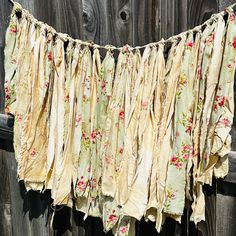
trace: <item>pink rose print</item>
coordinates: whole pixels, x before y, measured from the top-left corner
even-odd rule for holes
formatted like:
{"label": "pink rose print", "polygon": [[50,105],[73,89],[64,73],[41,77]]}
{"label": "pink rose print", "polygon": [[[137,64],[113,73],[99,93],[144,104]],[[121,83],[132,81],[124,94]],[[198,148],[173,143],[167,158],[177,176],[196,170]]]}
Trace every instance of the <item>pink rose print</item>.
{"label": "pink rose print", "polygon": [[232,22],[233,21],[235,20],[235,15],[233,14],[231,14],[229,18]]}
{"label": "pink rose print", "polygon": [[190,133],[191,131],[191,126],[187,126],[185,130],[186,133]]}
{"label": "pink rose print", "polygon": [[167,198],[172,199],[172,200],[176,198],[176,194],[174,192],[168,191],[167,192]]}
{"label": "pink rose print", "polygon": [[79,127],[78,126],[82,118],[80,114],[76,114],[75,121],[75,127]]}
{"label": "pink rose print", "polygon": [[30,156],[33,157],[36,155],[36,149],[34,147],[30,152]]}
{"label": "pink rose print", "polygon": [[17,31],[17,29],[16,28],[12,28],[9,30],[13,33],[16,33]]}
{"label": "pink rose print", "polygon": [[186,86],[187,84],[187,80],[185,75],[180,75],[180,77],[178,83],[178,87],[181,86]]}
{"label": "pink rose print", "polygon": [[22,121],[22,115],[18,114],[15,115],[17,121],[20,122]]}
{"label": "pink rose print", "polygon": [[141,106],[142,104],[143,109],[145,109],[146,110],[148,106],[148,102],[146,101],[142,101]]}
{"label": "pink rose print", "polygon": [[227,128],[225,127],[231,127],[231,121],[227,118],[223,118],[223,119],[218,121],[217,126],[218,127],[222,127],[223,124],[223,127]]}
{"label": "pink rose print", "polygon": [[91,134],[91,139],[94,144],[96,140],[96,130],[93,130]]}
{"label": "pink rose print", "polygon": [[111,181],[114,179],[113,176],[109,176],[108,179]]}
{"label": "pink rose print", "polygon": [[7,82],[5,82],[4,86],[5,92],[5,96],[6,100],[12,99],[11,98],[11,97],[9,93],[10,93],[9,88]]}
{"label": "pink rose print", "polygon": [[102,81],[102,83],[101,87],[103,92],[105,93],[106,91],[106,85],[105,81]]}
{"label": "pink rose print", "polygon": [[11,64],[16,64],[17,61],[15,57],[12,57],[11,60]]}
{"label": "pink rose print", "polygon": [[121,227],[120,230],[121,233],[124,234],[125,234],[127,229],[125,228],[127,227]]}
{"label": "pink rose print", "polygon": [[124,111],[120,111],[119,116],[121,120],[124,120],[125,116],[125,115]]}
{"label": "pink rose print", "polygon": [[225,97],[223,97],[219,100],[218,104],[220,107],[224,107],[225,103]]}
{"label": "pink rose print", "polygon": [[192,156],[194,155],[194,150],[192,145],[189,149],[189,155]]}
{"label": "pink rose print", "polygon": [[188,154],[184,154],[183,157],[185,160],[188,160],[188,156],[190,156]]}
{"label": "pink rose print", "polygon": [[185,152],[189,150],[189,147],[187,145],[183,145],[183,152]]}
{"label": "pink rose print", "polygon": [[48,60],[51,61],[53,60],[53,55],[51,50],[48,54]]}
{"label": "pink rose print", "polygon": [[236,47],[236,37],[234,37],[232,45],[235,50]]}
{"label": "pink rose print", "polygon": [[224,107],[225,106],[226,98],[227,97],[222,97],[217,95],[215,99],[215,104],[213,106],[213,110],[216,111],[219,105],[219,107]]}
{"label": "pink rose print", "polygon": [[83,148],[88,149],[90,146],[90,139],[84,130],[82,130],[82,147],[85,147]]}
{"label": "pink rose print", "polygon": [[125,45],[123,49],[125,53],[128,53],[129,52],[129,48],[127,44],[126,47]]}
{"label": "pink rose print", "polygon": [[215,103],[213,106],[213,111],[216,111],[217,109],[217,105]]}
{"label": "pink rose print", "polygon": [[223,123],[225,127],[230,127],[231,125],[231,121],[227,118],[223,118],[222,123]]}
{"label": "pink rose print", "polygon": [[107,164],[112,164],[113,162],[113,157],[109,155],[105,155],[105,160]]}
{"label": "pink rose print", "polygon": [[197,78],[200,79],[201,79],[201,66],[198,66],[197,69]]}
{"label": "pink rose print", "polygon": [[182,147],[179,153],[176,154],[172,156],[170,160],[170,164],[174,166],[178,169],[179,169],[183,168],[184,164],[189,159],[190,151],[192,154],[192,147],[189,147],[191,146],[184,144],[186,143],[182,143]]}
{"label": "pink rose print", "polygon": [[193,46],[193,42],[188,42],[187,45],[187,47],[192,48]]}
{"label": "pink rose print", "polygon": [[49,86],[49,81],[46,81],[44,84],[44,88],[46,88],[46,90]]}
{"label": "pink rose print", "polygon": [[83,131],[82,132],[82,140],[85,140],[87,137],[86,133]]}
{"label": "pink rose print", "polygon": [[84,192],[86,188],[86,182],[82,179],[84,178],[82,175],[79,181],[78,179],[77,186],[80,191]]}
{"label": "pink rose print", "polygon": [[174,165],[177,161],[179,159],[174,155],[173,157],[172,155],[171,161]]}
{"label": "pink rose print", "polygon": [[215,37],[215,33],[213,33],[208,37],[207,42],[209,44],[210,44],[214,41]]}
{"label": "pink rose print", "polygon": [[183,163],[182,162],[179,162],[175,163],[175,165],[177,169],[181,169],[183,167]]}
{"label": "pink rose print", "polygon": [[17,33],[17,29],[15,24],[11,23],[10,26],[10,32],[13,33]]}
{"label": "pink rose print", "polygon": [[94,144],[98,138],[99,139],[100,139],[102,135],[100,131],[95,129],[94,129],[91,134],[90,137],[91,135],[91,139]]}
{"label": "pink rose print", "polygon": [[175,167],[179,169],[184,165],[180,162],[181,160],[176,156],[172,156],[171,160],[171,164],[175,166],[177,166]]}
{"label": "pink rose print", "polygon": [[108,221],[109,222],[116,223],[117,219],[117,216],[113,214],[109,215],[107,222]]}
{"label": "pink rose print", "polygon": [[188,120],[188,122],[185,129],[185,132],[190,134],[190,133],[192,129],[192,121],[193,123],[192,117],[189,117]]}
{"label": "pink rose print", "polygon": [[192,129],[192,124],[193,120],[191,115],[189,114],[187,114],[183,112],[182,115],[182,119],[179,120],[178,123],[184,126],[185,130],[186,133],[190,134]]}

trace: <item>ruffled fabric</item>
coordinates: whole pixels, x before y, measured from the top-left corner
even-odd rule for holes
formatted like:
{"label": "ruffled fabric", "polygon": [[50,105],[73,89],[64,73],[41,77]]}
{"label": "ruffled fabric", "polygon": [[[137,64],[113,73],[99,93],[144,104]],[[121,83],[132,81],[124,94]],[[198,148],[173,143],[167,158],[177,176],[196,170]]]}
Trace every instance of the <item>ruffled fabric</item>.
{"label": "ruffled fabric", "polygon": [[6,34],[5,61],[5,95],[6,99],[5,110],[15,116],[14,133],[14,144],[15,154],[18,165],[18,179],[24,181],[28,190],[44,191],[50,189],[54,205],[64,205],[75,208],[85,214],[85,219],[88,215],[102,218],[105,233],[111,230],[116,235],[135,235],[135,221],[143,219],[156,222],[156,228],[159,233],[167,216],[180,222],[187,199],[192,202],[192,211],[191,220],[197,223],[205,218],[205,202],[202,188],[204,184],[211,184],[213,177],[222,178],[228,173],[227,156],[230,150],[231,137],[229,133],[233,122],[234,106],[233,86],[236,57],[236,20],[232,8],[227,8],[227,22],[220,13],[206,23],[204,30],[200,27],[181,34],[178,39],[174,37],[168,43],[171,47],[166,54],[167,42],[163,40],[147,45],[141,55],[140,47],[134,48],[127,45],[119,49],[118,59],[113,54],[114,47],[106,45],[106,56],[102,58],[99,50],[100,46],[73,39],[64,34],[58,33],[49,26],[36,20],[25,10],[19,4],[15,4]]}

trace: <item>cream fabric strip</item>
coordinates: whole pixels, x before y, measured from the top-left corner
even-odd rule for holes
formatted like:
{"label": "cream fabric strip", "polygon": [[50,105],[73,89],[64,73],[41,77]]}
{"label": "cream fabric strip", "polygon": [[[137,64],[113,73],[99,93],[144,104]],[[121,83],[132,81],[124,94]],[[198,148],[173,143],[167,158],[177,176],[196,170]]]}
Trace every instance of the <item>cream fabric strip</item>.
{"label": "cream fabric strip", "polygon": [[[138,47],[125,46],[120,49],[110,45],[102,46],[72,39],[67,35],[59,33],[49,26],[37,20],[19,5],[15,2],[6,36],[5,59],[5,84],[6,112],[15,115],[14,136],[14,146],[18,169],[18,179],[25,182],[26,188],[39,191],[50,190],[54,205],[74,206],[84,214],[85,219],[88,215],[102,218],[105,233],[112,229],[114,235],[135,235],[135,221],[143,218],[155,222],[158,233],[168,216],[180,222],[186,201],[192,201],[192,220],[196,223],[205,219],[205,201],[202,188],[205,183],[211,184],[213,177],[223,178],[228,172],[227,159],[231,141],[229,133],[233,122],[234,103],[233,86],[236,57],[236,20],[232,8],[213,16],[210,20],[204,23],[204,31],[201,26],[168,39],[146,45],[142,56]],[[105,47],[107,51],[105,57],[102,61],[99,49]],[[167,56],[164,51],[167,41],[171,46]],[[113,50],[119,50],[117,62],[114,57]],[[222,17],[227,13],[227,21]]]}

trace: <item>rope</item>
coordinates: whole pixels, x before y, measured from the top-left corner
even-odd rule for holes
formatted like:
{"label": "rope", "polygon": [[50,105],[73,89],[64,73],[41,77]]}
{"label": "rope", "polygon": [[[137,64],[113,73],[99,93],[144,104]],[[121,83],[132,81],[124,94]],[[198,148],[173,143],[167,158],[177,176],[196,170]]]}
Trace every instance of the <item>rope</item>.
{"label": "rope", "polygon": [[57,37],[64,41],[70,41],[79,43],[79,44],[93,48],[103,49],[110,50],[118,50],[120,51],[125,49],[125,51],[130,50],[128,51],[133,50],[140,49],[148,47],[156,46],[160,44],[164,44],[173,42],[173,41],[181,39],[182,37],[190,32],[201,32],[202,28],[206,25],[210,25],[211,24],[219,18],[233,11],[234,7],[236,7],[236,3],[233,4],[228,7],[223,11],[216,14],[213,14],[210,19],[206,20],[204,23],[186,31],[182,32],[179,34],[172,36],[167,39],[166,40],[162,39],[159,41],[146,44],[141,46],[137,46],[133,47],[127,44],[121,47],[117,47],[113,45],[107,44],[109,45],[98,45],[91,41],[83,41],[78,39],[74,39],[72,38],[67,34],[63,33],[59,33],[52,27],[43,22],[39,21],[32,16],[27,10],[22,8],[22,6],[18,3],[12,0],[8,0],[13,4],[13,14],[17,12],[20,12],[26,15],[29,19],[30,20],[41,27],[44,25],[48,32],[51,32]]}

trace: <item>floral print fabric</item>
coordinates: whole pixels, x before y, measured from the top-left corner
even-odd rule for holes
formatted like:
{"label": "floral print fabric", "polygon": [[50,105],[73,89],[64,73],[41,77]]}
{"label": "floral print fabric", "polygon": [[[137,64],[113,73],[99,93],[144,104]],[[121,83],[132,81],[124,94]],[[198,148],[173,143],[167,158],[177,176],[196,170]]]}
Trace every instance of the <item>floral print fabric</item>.
{"label": "floral print fabric", "polygon": [[135,235],[135,221],[143,218],[155,222],[157,231],[160,231],[167,215],[180,222],[186,199],[192,201],[192,220],[196,223],[205,219],[205,203],[202,188],[203,184],[211,184],[213,176],[221,178],[227,174],[227,154],[230,150],[230,131],[234,115],[233,85],[236,57],[236,18],[231,8],[227,9],[227,20],[220,14],[214,16],[204,29],[191,30],[180,35],[179,39],[172,39],[170,49],[166,55],[166,44],[164,39],[157,43],[147,45],[142,55],[138,48],[134,49],[126,45],[120,49],[116,62],[112,48],[108,46],[105,56],[102,60],[98,45],[90,46],[81,41],[73,39],[36,20],[18,4],[15,4],[6,36],[5,59],[6,76],[5,81],[5,111],[15,116],[14,135],[14,144],[16,159],[18,163],[18,179],[24,181],[27,189],[42,191],[50,188],[54,205],[74,206],[86,216],[91,215],[102,219],[105,233],[111,230],[116,235]]}

